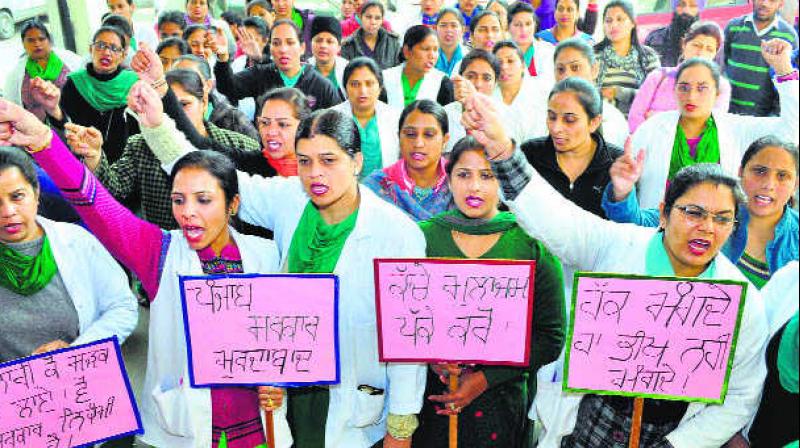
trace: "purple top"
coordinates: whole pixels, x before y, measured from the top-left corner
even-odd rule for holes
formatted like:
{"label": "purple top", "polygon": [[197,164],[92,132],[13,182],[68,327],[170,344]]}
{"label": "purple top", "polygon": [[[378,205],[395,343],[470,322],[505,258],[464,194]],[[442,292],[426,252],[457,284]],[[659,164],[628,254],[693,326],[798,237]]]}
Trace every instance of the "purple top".
{"label": "purple top", "polygon": [[[35,160],[49,175],[89,228],[110,253],[136,274],[152,302],[158,292],[161,270],[170,242],[170,234],[153,224],[136,217],[132,212],[117,202],[89,170],[73,156],[54,131],[50,147],[34,154]],[[225,432],[229,448],[251,448],[266,443],[261,423],[256,389],[230,387],[211,389],[212,413],[212,448],[217,448],[220,435]],[[233,273],[242,272],[240,251],[233,242],[222,250],[218,258],[209,247],[198,252],[205,271]]]}

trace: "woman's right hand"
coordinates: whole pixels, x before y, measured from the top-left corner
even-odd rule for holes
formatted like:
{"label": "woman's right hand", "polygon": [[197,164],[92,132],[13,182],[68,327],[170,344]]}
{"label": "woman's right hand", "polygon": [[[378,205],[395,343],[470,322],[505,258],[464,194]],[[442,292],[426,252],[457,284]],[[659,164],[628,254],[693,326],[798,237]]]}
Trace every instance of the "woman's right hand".
{"label": "woman's right hand", "polygon": [[63,114],[60,108],[59,102],[60,104],[61,91],[55,84],[51,82],[35,76],[31,81],[30,85],[31,89],[31,94],[35,102],[41,104],[47,114],[56,119],[59,120],[63,119]]}
{"label": "woman's right hand", "polygon": [[246,27],[238,27],[236,31],[240,46],[244,54],[249,58],[254,61],[260,62],[262,60],[264,48],[258,43],[252,33]]}
{"label": "woman's right hand", "polygon": [[99,164],[101,159],[102,153],[103,137],[99,130],[93,127],[86,127],[71,123],[65,124],[65,133],[67,144],[75,155],[82,157],[85,165],[94,172]]}
{"label": "woman's right hand", "polygon": [[161,98],[157,92],[149,84],[141,80],[135,83],[131,88],[128,94],[128,107],[138,115],[140,124],[147,128],[154,128],[160,126],[163,121],[163,107]]}
{"label": "woman's right hand", "polygon": [[48,126],[41,121],[34,115],[20,106],[7,100],[0,98],[0,145],[5,146],[13,146],[24,147],[31,151],[40,150],[45,148],[49,145],[52,138],[52,132]]}
{"label": "woman's right hand", "polygon": [[619,202],[625,200],[630,193],[641,176],[643,170],[645,158],[645,150],[641,149],[634,159],[632,153],[632,145],[630,136],[626,141],[623,155],[616,159],[610,168],[609,172],[613,189],[613,198],[614,202]]}
{"label": "woman's right hand", "polygon": [[131,69],[135,71],[141,80],[148,82],[151,85],[158,85],[158,92],[162,97],[167,94],[168,87],[164,79],[164,67],[158,55],[144,42],[143,42],[138,50],[133,57],[130,65]]}

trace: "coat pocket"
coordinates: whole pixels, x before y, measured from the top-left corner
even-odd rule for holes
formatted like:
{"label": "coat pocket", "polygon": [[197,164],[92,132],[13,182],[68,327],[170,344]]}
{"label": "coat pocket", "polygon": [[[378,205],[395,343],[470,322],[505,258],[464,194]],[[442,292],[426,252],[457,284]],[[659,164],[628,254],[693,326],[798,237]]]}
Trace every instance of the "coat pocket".
{"label": "coat pocket", "polygon": [[189,438],[193,436],[193,427],[190,410],[188,393],[185,386],[181,385],[165,390],[157,385],[152,392],[153,399],[156,405],[158,422],[162,429],[171,434],[176,436]]}
{"label": "coat pocket", "polygon": [[371,324],[357,326],[355,340],[360,341],[356,346],[354,352],[355,358],[353,362],[355,367],[356,389],[352,392],[354,396],[354,411],[350,422],[353,427],[364,427],[378,424],[382,417],[387,393],[386,366],[378,361],[376,325]]}

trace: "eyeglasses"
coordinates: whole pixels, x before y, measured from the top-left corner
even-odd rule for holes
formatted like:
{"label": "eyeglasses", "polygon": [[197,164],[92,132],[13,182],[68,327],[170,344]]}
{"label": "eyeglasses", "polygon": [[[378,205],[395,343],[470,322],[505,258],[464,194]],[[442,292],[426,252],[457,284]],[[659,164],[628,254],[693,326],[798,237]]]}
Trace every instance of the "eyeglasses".
{"label": "eyeglasses", "polygon": [[103,51],[108,50],[115,54],[123,53],[124,49],[113,44],[108,44],[101,41],[93,43],[93,47],[98,51]]}
{"label": "eyeglasses", "polygon": [[678,209],[689,222],[696,225],[705,222],[710,214],[713,224],[720,227],[727,227],[732,225],[738,221],[735,218],[729,214],[712,213],[700,206],[690,204],[688,205],[677,205],[673,207]]}
{"label": "eyeglasses", "polygon": [[708,94],[711,90],[709,86],[705,84],[698,84],[697,86],[693,86],[689,83],[677,83],[676,89],[680,95],[688,95],[694,89],[700,96],[704,96]]}

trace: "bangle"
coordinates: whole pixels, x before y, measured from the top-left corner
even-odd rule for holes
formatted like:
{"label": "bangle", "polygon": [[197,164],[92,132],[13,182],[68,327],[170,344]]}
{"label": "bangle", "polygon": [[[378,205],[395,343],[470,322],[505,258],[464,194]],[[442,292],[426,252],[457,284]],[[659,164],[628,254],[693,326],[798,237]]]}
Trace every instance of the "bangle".
{"label": "bangle", "polygon": [[158,89],[167,84],[165,77],[162,77],[152,83],[151,86],[153,88],[157,90]]}
{"label": "bangle", "polygon": [[28,153],[32,154],[37,153],[50,147],[52,140],[52,131],[48,131],[46,138],[43,144],[39,146],[29,146],[26,148]]}
{"label": "bangle", "polygon": [[788,73],[781,75],[777,75],[776,77],[776,81],[780,83],[783,82],[792,80],[796,80],[800,79],[800,74],[799,76],[798,70],[795,69]]}
{"label": "bangle", "polygon": [[417,417],[415,414],[407,415],[396,415],[390,413],[387,417],[387,431],[394,439],[403,440],[410,438],[419,425]]}

